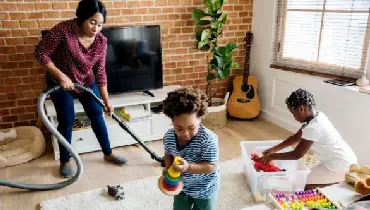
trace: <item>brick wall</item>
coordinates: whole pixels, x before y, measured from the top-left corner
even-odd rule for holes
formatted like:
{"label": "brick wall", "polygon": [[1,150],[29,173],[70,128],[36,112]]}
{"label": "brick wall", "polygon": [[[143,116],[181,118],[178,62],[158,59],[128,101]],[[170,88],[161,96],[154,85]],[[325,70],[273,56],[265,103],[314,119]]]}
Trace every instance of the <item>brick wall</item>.
{"label": "brick wall", "polygon": [[[48,29],[60,21],[74,17],[78,1],[26,0],[3,0],[0,4],[0,122],[0,129],[10,127],[24,125],[35,125],[37,116],[36,105],[40,91],[44,88],[44,71],[35,61],[33,55],[34,46],[39,42],[41,36],[39,32],[43,29]],[[194,86],[204,89],[205,85],[206,63],[206,55],[195,48],[194,24],[191,18],[191,12],[194,7],[203,7],[202,0],[125,0],[103,1],[108,9],[107,26],[120,25],[135,25],[160,24],[162,29],[164,79],[165,85],[177,84]],[[244,60],[244,35],[250,28],[251,24],[253,0],[228,0],[223,9],[228,12],[229,18],[222,38],[219,43],[236,42],[240,44],[242,49],[235,51],[236,60],[243,66]],[[223,82],[221,86],[220,95],[225,92],[228,82]],[[239,74],[241,69],[237,69],[233,74]]]}

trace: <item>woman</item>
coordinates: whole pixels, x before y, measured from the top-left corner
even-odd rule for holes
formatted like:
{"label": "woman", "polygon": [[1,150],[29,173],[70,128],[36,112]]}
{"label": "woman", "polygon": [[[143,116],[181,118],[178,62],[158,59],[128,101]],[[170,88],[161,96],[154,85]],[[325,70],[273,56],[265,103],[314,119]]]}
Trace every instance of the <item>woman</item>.
{"label": "woman", "polygon": [[[64,89],[70,91],[62,91],[51,94],[51,98],[54,104],[57,114],[58,124],[58,130],[71,144],[72,129],[75,117],[74,112],[73,97],[76,97],[82,104],[86,113],[90,120],[92,128],[102,148],[105,160],[120,165],[128,161],[124,158],[113,154],[111,149],[106,126],[103,116],[103,111],[100,105],[89,94],[74,89],[74,82],[90,88],[91,88],[96,95],[102,98],[107,108],[106,112],[109,114],[113,112],[113,108],[109,101],[107,89],[107,81],[105,69],[105,64],[107,44],[107,40],[100,32],[106,20],[106,10],[103,4],[97,0],[83,0],[79,2],[76,12],[77,18],[61,22],[52,28],[39,43],[35,51],[35,56],[38,62],[46,68],[47,72],[47,83],[48,87],[54,86],[59,84]],[[66,149],[59,143],[60,153],[60,174],[65,177],[69,177],[73,176],[74,172],[70,164],[70,155]]]}

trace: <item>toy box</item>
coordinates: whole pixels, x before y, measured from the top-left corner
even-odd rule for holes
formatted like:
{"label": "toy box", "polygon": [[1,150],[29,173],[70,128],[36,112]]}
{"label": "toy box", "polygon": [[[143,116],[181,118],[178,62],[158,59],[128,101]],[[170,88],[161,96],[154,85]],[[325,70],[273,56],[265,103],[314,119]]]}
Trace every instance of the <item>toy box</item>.
{"label": "toy box", "polygon": [[[256,201],[261,201],[263,195],[265,195],[272,190],[289,191],[300,191],[304,190],[306,183],[307,176],[310,171],[302,162],[301,160],[274,160],[275,165],[282,169],[285,169],[285,171],[279,172],[270,172],[256,171],[254,167],[253,161],[251,159],[251,154],[256,152],[261,153],[265,150],[274,146],[282,142],[278,140],[274,141],[267,140],[263,141],[244,141],[240,142],[244,171],[250,189],[253,194]],[[286,148],[278,152],[287,152],[292,150],[292,148]]]}

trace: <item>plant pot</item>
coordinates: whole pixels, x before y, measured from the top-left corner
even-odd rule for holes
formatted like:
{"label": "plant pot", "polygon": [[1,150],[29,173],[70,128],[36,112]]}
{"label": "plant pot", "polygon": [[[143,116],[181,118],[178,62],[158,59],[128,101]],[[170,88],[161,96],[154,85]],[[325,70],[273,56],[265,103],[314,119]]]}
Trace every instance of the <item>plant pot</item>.
{"label": "plant pot", "polygon": [[208,112],[208,113],[202,120],[202,124],[206,126],[208,128],[212,130],[223,128],[226,125],[227,121],[227,111],[226,106],[229,95],[229,92],[227,92],[224,98],[225,99],[217,98],[213,98],[212,101],[212,105],[207,108]]}

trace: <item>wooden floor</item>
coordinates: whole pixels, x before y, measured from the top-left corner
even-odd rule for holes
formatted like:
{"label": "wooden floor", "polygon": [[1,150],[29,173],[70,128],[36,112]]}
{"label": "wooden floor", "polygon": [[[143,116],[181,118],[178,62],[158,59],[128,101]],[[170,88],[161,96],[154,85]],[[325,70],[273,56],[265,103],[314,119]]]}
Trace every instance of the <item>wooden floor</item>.
{"label": "wooden floor", "polygon": [[[104,187],[108,184],[118,184],[128,181],[140,179],[151,176],[160,175],[162,169],[158,163],[151,159],[149,155],[143,148],[135,146],[127,146],[113,149],[116,154],[122,155],[128,158],[128,164],[123,166],[116,166],[103,161],[101,152],[95,152],[81,155],[85,167],[83,175],[77,182],[70,186],[62,189],[51,191],[34,192],[9,188],[5,187],[0,187],[0,210],[20,210],[39,209],[39,203],[42,201],[62,196],[94,189]],[[216,132],[219,136],[220,157],[220,161],[236,158],[241,156],[239,142],[247,140],[272,140],[283,139],[291,135],[291,133],[262,119],[252,121],[245,121],[229,120],[226,127]],[[48,143],[48,150],[46,154],[35,160],[16,166],[0,169],[0,179],[4,179],[18,181],[28,183],[53,183],[63,181],[59,176],[58,170],[59,162],[53,159],[52,148]],[[148,146],[161,156],[163,154],[162,141],[150,142]]]}

